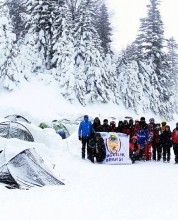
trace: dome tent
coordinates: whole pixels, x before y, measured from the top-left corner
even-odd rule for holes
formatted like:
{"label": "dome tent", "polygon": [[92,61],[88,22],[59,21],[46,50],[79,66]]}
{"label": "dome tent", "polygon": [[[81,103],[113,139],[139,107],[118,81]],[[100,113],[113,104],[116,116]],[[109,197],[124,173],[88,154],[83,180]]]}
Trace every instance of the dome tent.
{"label": "dome tent", "polygon": [[8,188],[29,189],[35,186],[41,187],[47,185],[64,185],[64,183],[54,176],[52,173],[44,163],[44,160],[36,153],[35,149],[39,144],[27,142],[15,139],[8,139],[0,138],[0,145],[3,146],[3,150],[0,154],[0,183],[4,184]]}
{"label": "dome tent", "polygon": [[17,114],[13,115],[9,115],[4,118],[7,119],[13,122],[21,122],[30,123],[28,124],[32,123],[29,121],[24,117],[20,115],[15,115]]}
{"label": "dome tent", "polygon": [[57,120],[53,120],[52,123],[52,127],[56,132],[57,133],[62,137],[62,139],[68,138],[70,135],[69,131],[68,130],[64,124]]}
{"label": "dome tent", "polygon": [[44,122],[40,123],[39,127],[43,129],[48,128],[53,128],[56,132],[58,134],[63,138],[61,139],[65,139],[69,137],[70,135],[69,130],[67,128],[61,121],[57,120],[54,120],[50,123],[48,123]]}
{"label": "dome tent", "polygon": [[34,139],[31,133],[30,132],[25,126],[18,122],[13,122],[7,121],[5,122],[0,122],[0,137],[9,138],[7,139],[13,138],[17,138],[25,141],[34,142]]}

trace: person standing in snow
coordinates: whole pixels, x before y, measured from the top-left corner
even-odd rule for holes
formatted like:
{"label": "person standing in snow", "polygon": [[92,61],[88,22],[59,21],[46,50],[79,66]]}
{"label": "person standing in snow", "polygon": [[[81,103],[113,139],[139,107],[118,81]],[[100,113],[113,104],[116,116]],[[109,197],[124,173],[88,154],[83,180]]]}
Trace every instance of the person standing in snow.
{"label": "person standing in snow", "polygon": [[110,124],[110,130],[111,128],[110,132],[117,132],[116,125],[115,121],[111,121]]}
{"label": "person standing in snow", "polygon": [[89,140],[91,139],[92,131],[92,124],[90,120],[89,122],[89,118],[88,115],[85,115],[84,117],[84,121],[81,122],[79,127],[78,132],[79,140],[82,141],[82,159],[85,159],[85,151],[87,145],[87,157],[88,155],[88,150]]}
{"label": "person standing in snow", "polygon": [[135,123],[133,129],[133,136],[137,136],[136,135],[138,131],[139,130],[140,130],[139,120],[135,120]]}
{"label": "person standing in snow", "polygon": [[123,128],[122,133],[129,135],[130,135],[130,128],[129,124],[127,120],[124,120],[123,123]]}
{"label": "person standing in snow", "polygon": [[104,141],[100,134],[101,133],[95,133],[95,136],[90,140],[89,145],[89,149],[88,153],[89,151],[88,159],[92,161],[94,164],[94,159],[96,156],[96,161],[99,162],[103,162],[106,157],[106,150]]}
{"label": "person standing in snow", "polygon": [[93,122],[92,129],[93,127],[93,131],[94,133],[97,132],[101,132],[101,123],[99,118],[97,117],[96,117]]}
{"label": "person standing in snow", "polygon": [[161,131],[163,132],[165,130],[167,122],[165,121],[167,120],[163,120],[161,123],[162,127],[161,125]]}
{"label": "person standing in snow", "polygon": [[154,118],[150,118],[149,121],[149,123],[153,125],[153,130],[155,127],[155,119]]}
{"label": "person standing in snow", "polygon": [[176,127],[173,131],[172,134],[172,138],[173,146],[175,157],[175,163],[178,164],[178,123],[176,123]]}
{"label": "person standing in snow", "polygon": [[161,140],[161,128],[159,123],[155,125],[154,133],[153,142],[152,148],[153,150],[152,149],[153,156],[153,160],[156,161],[156,158],[158,162],[159,160],[160,162],[162,153]]}
{"label": "person standing in snow", "polygon": [[142,127],[145,131],[148,127],[148,126],[145,120],[145,117],[141,117],[140,120],[139,124],[141,128]]}
{"label": "person standing in snow", "polygon": [[101,127],[101,132],[110,132],[111,129],[108,123],[108,119],[104,119],[103,124]]}
{"label": "person standing in snow", "polygon": [[151,160],[152,155],[151,151],[152,145],[154,134],[153,130],[153,126],[152,124],[148,124],[148,130],[147,141],[145,145],[145,160],[149,161],[150,160]]}
{"label": "person standing in snow", "polygon": [[117,129],[118,134],[119,133],[123,133],[123,121],[119,121]]}
{"label": "person standing in snow", "polygon": [[170,126],[166,125],[165,129],[161,135],[161,140],[163,152],[163,162],[170,162],[170,150],[172,146],[171,135]]}
{"label": "person standing in snow", "polygon": [[137,133],[138,141],[138,142],[140,145],[140,160],[143,159],[141,160],[145,160],[145,145],[147,141],[148,135],[148,130],[145,130],[143,126],[142,128],[140,125],[140,128]]}

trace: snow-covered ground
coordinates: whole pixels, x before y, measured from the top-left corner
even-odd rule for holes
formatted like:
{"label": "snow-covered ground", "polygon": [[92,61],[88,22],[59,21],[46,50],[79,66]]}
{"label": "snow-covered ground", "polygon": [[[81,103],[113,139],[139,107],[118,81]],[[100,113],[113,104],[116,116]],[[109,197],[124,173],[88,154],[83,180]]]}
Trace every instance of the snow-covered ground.
{"label": "snow-covered ground", "polygon": [[[28,190],[9,190],[0,184],[0,220],[53,220],[60,219],[65,220],[69,219],[76,220],[105,220],[110,219],[115,220],[177,220],[178,216],[177,212],[178,194],[177,188],[178,178],[177,165],[174,165],[173,151],[170,164],[161,162],[138,162],[133,165],[116,166],[112,165],[93,164],[86,160],[81,160],[81,144],[78,140],[77,135],[77,131],[68,139],[63,141],[52,129],[42,130],[36,127],[41,121],[48,121],[60,118],[68,118],[72,119],[84,114],[88,114],[93,117],[100,116],[101,118],[114,116],[121,120],[125,116],[132,116],[136,119],[143,115],[136,115],[131,111],[125,110],[123,106],[107,105],[95,105],[85,108],[81,107],[77,104],[71,105],[68,103],[58,94],[57,85],[49,86],[48,87],[37,82],[32,83],[34,84],[24,86],[21,90],[11,93],[2,92],[0,95],[1,104],[0,113],[0,118],[10,114],[21,114],[33,122],[28,128],[34,136],[36,142],[44,144],[46,147],[37,150],[51,168],[55,165],[53,172],[62,180],[65,182],[65,186],[48,186],[40,188],[35,188]],[[148,119],[155,115],[148,113],[144,115]],[[173,126],[176,121],[169,123]],[[158,116],[157,121],[162,120]]]}

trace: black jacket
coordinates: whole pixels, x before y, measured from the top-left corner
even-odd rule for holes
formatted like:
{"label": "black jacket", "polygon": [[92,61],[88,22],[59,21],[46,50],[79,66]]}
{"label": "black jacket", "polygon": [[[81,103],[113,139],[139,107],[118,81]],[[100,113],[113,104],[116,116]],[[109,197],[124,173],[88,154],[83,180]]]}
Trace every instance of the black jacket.
{"label": "black jacket", "polygon": [[110,132],[111,130],[110,126],[108,125],[102,125],[101,128],[101,132]]}
{"label": "black jacket", "polygon": [[161,143],[163,147],[165,146],[172,145],[172,141],[170,140],[171,136],[171,131],[168,131],[164,130],[161,135]]}
{"label": "black jacket", "polygon": [[104,141],[102,137],[100,137],[99,141],[96,141],[95,137],[91,139],[89,143],[89,157],[91,158],[96,157],[96,159],[98,162],[102,162],[105,159],[106,155],[106,150]]}

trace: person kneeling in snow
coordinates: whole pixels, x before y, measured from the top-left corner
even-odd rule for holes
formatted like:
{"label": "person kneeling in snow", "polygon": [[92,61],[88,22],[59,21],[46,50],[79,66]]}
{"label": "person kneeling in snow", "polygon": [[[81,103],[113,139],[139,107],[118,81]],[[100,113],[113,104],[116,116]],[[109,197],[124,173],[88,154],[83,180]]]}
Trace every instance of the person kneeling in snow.
{"label": "person kneeling in snow", "polygon": [[88,159],[92,161],[94,164],[94,157],[96,157],[96,161],[99,162],[103,162],[106,156],[106,151],[104,141],[100,134],[101,133],[95,133],[95,136],[90,140],[89,145],[89,154]]}
{"label": "person kneeling in snow", "polygon": [[133,162],[134,164],[137,159],[138,157],[139,159],[140,147],[140,143],[139,145],[137,136],[133,136],[131,139],[131,141],[129,147],[130,153],[129,151],[131,162],[132,160],[132,164]]}

